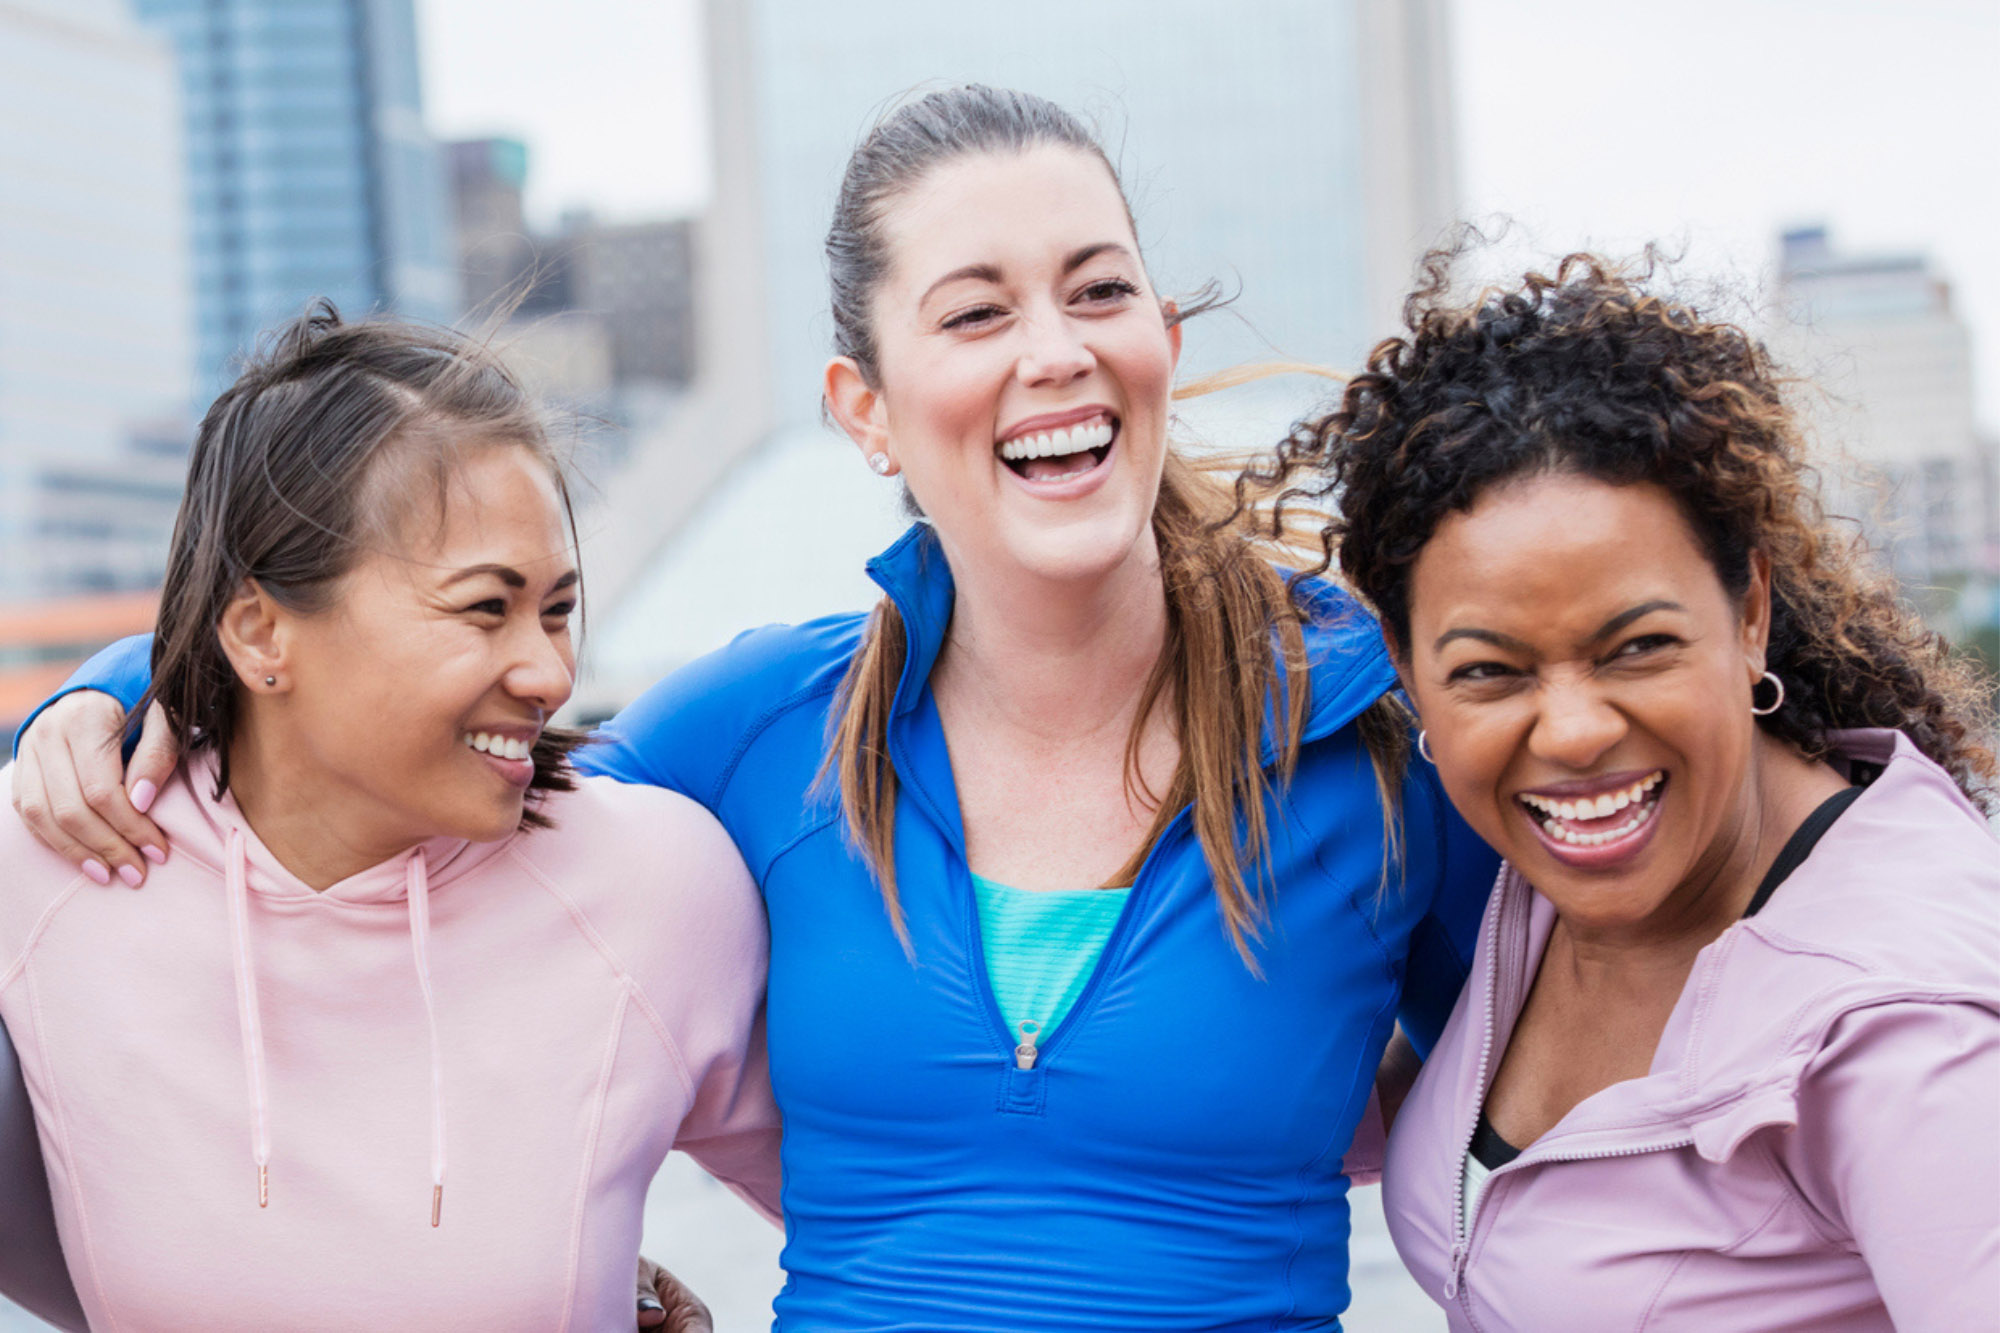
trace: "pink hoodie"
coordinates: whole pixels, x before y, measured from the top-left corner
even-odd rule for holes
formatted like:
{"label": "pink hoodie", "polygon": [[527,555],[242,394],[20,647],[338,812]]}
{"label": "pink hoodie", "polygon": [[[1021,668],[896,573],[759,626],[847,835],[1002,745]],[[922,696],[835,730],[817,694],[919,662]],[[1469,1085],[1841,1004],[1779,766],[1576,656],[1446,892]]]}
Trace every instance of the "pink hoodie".
{"label": "pink hoodie", "polygon": [[1384,1175],[1390,1230],[1406,1264],[1459,1330],[1601,1333],[1655,1330],[1971,1333],[2000,1327],[2000,846],[1948,777],[1898,733],[1872,730],[1838,735],[1844,753],[1887,766],[1755,917],[1734,924],[1699,955],[1646,1075],[1596,1093],[1485,1182],[1467,1235],[1460,1226],[1460,1175],[1477,1116],[1550,934],[1555,910],[1517,874],[1503,866],[1469,983],[1393,1128]]}
{"label": "pink hoodie", "polygon": [[0,1003],[32,1096],[66,1257],[92,1327],[117,1330],[630,1330],[644,1193],[669,1148],[682,1147],[771,1216],[778,1210],[778,1123],[764,1062],[761,1007],[768,945],[760,898],[734,847],[711,815],[680,795],[592,778],[543,807],[558,826],[483,845],[436,839],[317,894],[285,872],[228,799],[213,800],[213,764],[199,761],[168,784],[151,812],[176,849],[141,892],[97,887],[11,819],[0,820]]}

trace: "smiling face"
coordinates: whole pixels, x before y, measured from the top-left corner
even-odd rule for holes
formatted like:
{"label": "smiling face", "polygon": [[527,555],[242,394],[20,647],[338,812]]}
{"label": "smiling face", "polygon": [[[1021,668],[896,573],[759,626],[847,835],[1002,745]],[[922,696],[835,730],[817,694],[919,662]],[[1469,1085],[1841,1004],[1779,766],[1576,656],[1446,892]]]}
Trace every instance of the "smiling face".
{"label": "smiling face", "polygon": [[938,532],[957,569],[1014,570],[1049,579],[1095,578],[1152,552],[1150,520],[1165,458],[1168,398],[1179,341],[1148,281],[1119,188],[1101,160],[1075,148],[1042,145],[1019,152],[975,153],[950,160],[889,201],[882,221],[889,269],[870,306],[879,364],[873,385],[844,357],[828,369],[828,401],[865,454],[885,452]]}
{"label": "smiling face", "polygon": [[1723,586],[1672,498],[1654,484],[1616,486],[1569,474],[1543,474],[1500,484],[1440,524],[1411,571],[1409,640],[1400,663],[1447,793],[1470,824],[1571,920],[1614,931],[1668,920],[1753,857],[1759,836],[1756,760],[1767,743],[1748,710],[1764,663],[1768,596],[1760,561],[1747,594],[1737,599]]}
{"label": "smiling face", "polygon": [[568,625],[576,600],[577,568],[557,491],[545,465],[526,448],[505,443],[469,449],[454,467],[441,504],[412,501],[391,549],[367,553],[337,585],[330,606],[308,616],[279,611],[270,631],[282,691],[247,695],[256,730],[276,740],[288,752],[287,781],[308,785],[329,829],[377,858],[438,835],[487,842],[517,828],[533,768],[527,749],[571,692],[575,660]]}

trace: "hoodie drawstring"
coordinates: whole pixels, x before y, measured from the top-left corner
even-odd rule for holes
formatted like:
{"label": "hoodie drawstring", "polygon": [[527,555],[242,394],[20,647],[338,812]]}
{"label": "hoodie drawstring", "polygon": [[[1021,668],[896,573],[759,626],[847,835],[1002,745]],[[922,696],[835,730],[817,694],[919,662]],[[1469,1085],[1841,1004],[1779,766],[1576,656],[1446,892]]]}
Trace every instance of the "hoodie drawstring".
{"label": "hoodie drawstring", "polygon": [[270,1152],[265,1050],[255,975],[248,934],[247,852],[241,831],[229,830],[225,882],[230,923],[235,988],[252,1111],[252,1149],[258,1177],[259,1208],[268,1207],[268,1171]]}
{"label": "hoodie drawstring", "polygon": [[432,1112],[431,1121],[431,1160],[433,1183],[431,1226],[440,1226],[442,1197],[446,1166],[445,1115],[441,1049],[429,962],[430,928],[427,867],[423,851],[419,848],[410,859],[408,873],[408,901],[414,959],[429,1032]]}
{"label": "hoodie drawstring", "polygon": [[[252,1115],[252,1151],[257,1170],[259,1207],[269,1207],[268,1170],[271,1157],[266,1056],[248,924],[247,847],[241,830],[229,830],[225,876],[235,987]],[[429,962],[430,928],[427,867],[422,849],[411,855],[407,873],[408,901],[414,959],[427,1022],[430,1059],[432,1200],[431,1226],[439,1227],[446,1165],[444,1099],[441,1048]]]}

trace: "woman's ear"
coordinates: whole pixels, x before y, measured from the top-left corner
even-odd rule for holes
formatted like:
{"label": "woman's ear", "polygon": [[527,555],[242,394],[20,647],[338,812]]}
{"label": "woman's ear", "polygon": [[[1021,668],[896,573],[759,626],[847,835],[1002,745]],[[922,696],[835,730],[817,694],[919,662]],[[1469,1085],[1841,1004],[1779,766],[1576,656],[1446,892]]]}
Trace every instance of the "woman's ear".
{"label": "woman's ear", "polygon": [[1742,600],[1742,646],[1754,680],[1767,669],[1767,653],[1771,622],[1771,567],[1767,554],[1761,550],[1751,552],[1749,578]]}
{"label": "woman's ear", "polygon": [[873,460],[879,455],[887,459],[890,471],[894,470],[896,461],[888,447],[886,407],[879,391],[870,385],[858,365],[851,357],[833,357],[826,366],[823,384],[823,396],[829,413],[874,468],[883,471]]}
{"label": "woman's ear", "polygon": [[239,680],[248,688],[261,692],[283,691],[289,684],[287,653],[289,614],[256,581],[246,579],[226,606],[217,624],[217,637]]}

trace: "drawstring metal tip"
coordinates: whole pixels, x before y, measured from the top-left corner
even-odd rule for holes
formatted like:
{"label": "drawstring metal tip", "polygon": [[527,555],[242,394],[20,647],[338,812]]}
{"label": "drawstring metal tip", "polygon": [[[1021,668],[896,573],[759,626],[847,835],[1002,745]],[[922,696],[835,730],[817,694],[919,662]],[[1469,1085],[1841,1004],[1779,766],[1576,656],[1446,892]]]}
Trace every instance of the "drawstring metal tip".
{"label": "drawstring metal tip", "polygon": [[443,1187],[441,1183],[434,1185],[431,1216],[431,1226],[436,1229],[440,1224]]}
{"label": "drawstring metal tip", "polygon": [[258,1170],[258,1186],[259,1208],[268,1208],[268,1167],[259,1163]]}

